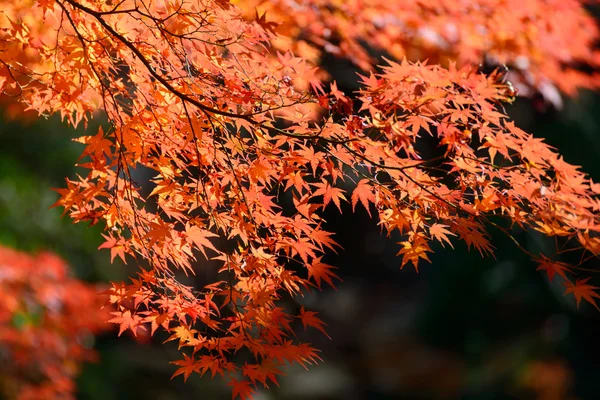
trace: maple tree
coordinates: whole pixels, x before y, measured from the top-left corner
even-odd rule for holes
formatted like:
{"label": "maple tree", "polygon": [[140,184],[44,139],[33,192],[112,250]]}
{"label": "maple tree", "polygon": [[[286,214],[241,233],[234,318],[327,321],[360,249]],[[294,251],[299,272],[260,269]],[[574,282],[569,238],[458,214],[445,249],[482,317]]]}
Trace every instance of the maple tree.
{"label": "maple tree", "polygon": [[107,310],[101,308],[104,302],[98,294],[98,289],[69,276],[67,267],[63,260],[49,252],[32,256],[0,246],[0,346],[3,355],[2,376],[0,388],[3,398],[30,399],[74,399],[75,388],[74,379],[78,374],[82,362],[95,360],[96,354],[90,348],[95,334],[107,330]]}
{"label": "maple tree", "polygon": [[[43,117],[57,113],[74,126],[104,114],[109,125],[77,140],[85,146],[79,165],[90,172],[67,180],[57,203],[76,222],[103,223],[106,228],[101,249],[108,249],[112,257],[141,267],[130,283],[114,283],[108,295],[115,308],[110,321],[119,325],[120,333],[165,330],[184,352],[175,374],[187,378],[193,373],[225,376],[235,397],[249,398],[257,386],[275,384],[287,361],[307,365],[320,361],[317,350],[294,337],[298,325],[324,331],[324,325],[312,311],[291,312],[278,301],[336,281],[335,267],[323,262],[324,253],[339,249],[323,217],[323,210],[347,202],[365,208],[387,234],[399,233],[399,267],[427,262],[433,241],[450,247],[460,240],[484,255],[493,254],[489,228],[509,234],[513,225],[557,238],[556,254],[532,254],[515,241],[519,248],[537,260],[550,279],[561,276],[567,292],[596,306],[597,288],[588,282],[587,262],[600,254],[600,187],[542,141],[514,126],[503,107],[513,101],[517,89],[527,96],[535,92],[559,106],[561,93],[574,96],[577,88],[597,88],[598,76],[583,70],[598,68],[597,27],[581,1],[514,1],[468,0],[343,2],[330,1],[124,0],[34,0],[3,3],[0,19],[0,90]],[[354,96],[343,92],[317,65],[325,53],[347,58],[361,69],[360,89]],[[183,284],[179,276],[201,270],[203,258],[220,261],[219,280],[194,288]],[[135,169],[153,170],[152,188],[135,180]],[[581,262],[572,266],[559,259],[561,253],[580,251]],[[368,51],[385,51],[387,57],[378,59]],[[493,71],[484,74],[479,64],[491,64]]]}

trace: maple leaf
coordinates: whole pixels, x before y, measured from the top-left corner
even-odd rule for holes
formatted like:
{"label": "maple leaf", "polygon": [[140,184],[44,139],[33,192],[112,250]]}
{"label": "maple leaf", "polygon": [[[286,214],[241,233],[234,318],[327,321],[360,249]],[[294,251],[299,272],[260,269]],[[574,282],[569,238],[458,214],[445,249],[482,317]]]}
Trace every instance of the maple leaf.
{"label": "maple leaf", "polygon": [[193,356],[189,356],[184,353],[184,359],[171,362],[172,364],[180,366],[174,373],[171,377],[171,379],[179,375],[184,374],[184,381],[186,382],[189,376],[194,372],[199,372],[199,365],[196,361]]}
{"label": "maple leaf", "polygon": [[138,329],[145,330],[145,327],[141,326],[142,321],[142,317],[138,315],[134,314],[129,310],[119,311],[111,312],[112,315],[115,315],[115,317],[107,321],[109,322],[119,324],[119,336],[126,330],[130,329],[135,336],[137,336]]}
{"label": "maple leaf", "polygon": [[457,235],[445,228],[449,227],[446,225],[435,223],[430,226],[429,232],[433,238],[437,239],[444,247],[444,242],[448,243],[453,249],[453,245],[447,236],[455,236]]}
{"label": "maple leaf", "polygon": [[202,229],[195,225],[188,226],[186,230],[187,236],[198,248],[202,253],[207,260],[208,257],[205,251],[206,248],[210,249],[218,253],[218,250],[214,246],[207,238],[219,236],[209,231]]}
{"label": "maple leaf", "polygon": [[316,246],[312,244],[308,238],[301,237],[296,241],[290,242],[286,241],[281,243],[287,245],[291,248],[292,255],[299,255],[304,263],[308,263],[310,259],[314,259],[316,256],[315,250],[317,250]]}
{"label": "maple leaf", "polygon": [[164,342],[166,342],[178,339],[179,340],[178,349],[181,349],[182,346],[195,346],[203,342],[195,337],[198,331],[194,329],[190,329],[185,326],[177,326],[173,329],[174,333]]}
{"label": "maple leaf", "polygon": [[267,21],[266,18],[266,14],[268,13],[264,12],[260,17],[257,10],[256,10],[256,21],[264,30],[268,32],[275,33],[276,29],[279,25],[280,24],[272,21]]}
{"label": "maple leaf", "polygon": [[572,272],[568,265],[562,262],[552,260],[542,255],[542,259],[536,261],[540,263],[536,270],[542,270],[546,271],[548,277],[551,282],[556,274],[562,277],[565,281],[569,281],[565,273],[568,272]]}
{"label": "maple leaf", "polygon": [[575,296],[577,307],[579,307],[581,300],[584,299],[591,304],[600,311],[600,309],[593,298],[600,298],[600,295],[596,291],[598,287],[587,284],[587,282],[590,278],[589,277],[584,279],[577,279],[575,283],[569,282],[566,283],[566,289],[565,294],[571,293]]}
{"label": "maple leaf", "polygon": [[369,181],[366,179],[361,179],[354,190],[351,199],[353,212],[359,200],[363,206],[371,217],[369,202],[375,203],[375,196],[373,192],[373,188],[369,185]]}
{"label": "maple leaf", "polygon": [[493,254],[493,247],[486,236],[487,234],[480,225],[472,220],[462,220],[459,224],[453,225],[453,227],[460,237],[466,242],[469,249],[473,246],[482,256],[488,254]]}
{"label": "maple leaf", "polygon": [[330,339],[331,338],[326,332],[324,328],[325,324],[320,319],[316,317],[317,313],[312,311],[305,311],[304,306],[302,306],[300,312],[300,318],[305,329],[307,326],[311,326],[319,330]]}
{"label": "maple leaf", "polygon": [[314,244],[318,246],[320,250],[324,250],[324,248],[328,248],[335,253],[337,253],[337,248],[341,247],[335,240],[330,237],[334,234],[321,229],[315,229],[310,232],[310,237],[313,241]]}
{"label": "maple leaf", "polygon": [[418,234],[412,234],[409,240],[398,243],[403,246],[398,253],[398,255],[403,255],[402,263],[401,268],[403,268],[410,260],[418,273],[418,263],[420,258],[424,259],[429,262],[431,262],[427,256],[427,252],[432,252],[425,238]]}
{"label": "maple leaf", "polygon": [[278,367],[278,363],[272,361],[267,359],[260,364],[245,364],[242,370],[243,375],[249,378],[253,382],[261,382],[264,387],[268,388],[268,379],[279,386],[277,380],[276,375],[282,374],[281,370]]}
{"label": "maple leaf", "polygon": [[98,127],[98,133],[94,136],[85,136],[78,138],[72,139],[77,142],[86,144],[87,146],[82,156],[85,155],[90,155],[98,158],[105,155],[109,156],[113,153],[111,149],[113,145],[111,141],[105,138],[105,134],[102,127]]}
{"label": "maple leaf", "polygon": [[334,287],[333,278],[341,280],[336,274],[330,271],[336,267],[321,262],[322,256],[314,260],[308,267],[307,265],[309,278],[314,279],[317,284],[317,288],[321,288],[321,282],[322,280],[329,284],[332,287]]}
{"label": "maple leaf", "polygon": [[220,358],[216,356],[212,355],[202,355],[196,362],[200,375],[204,375],[210,368],[212,378],[218,373],[223,374],[223,370],[221,366]]}
{"label": "maple leaf", "polygon": [[343,190],[335,187],[331,186],[329,182],[324,180],[321,182],[312,185],[318,188],[315,192],[314,190],[313,196],[323,195],[323,209],[332,201],[336,206],[341,213],[341,207],[340,200],[347,201],[343,193]]}
{"label": "maple leaf", "polygon": [[289,355],[288,359],[291,361],[296,361],[306,369],[307,369],[306,364],[315,364],[323,360],[317,355],[318,351],[306,343],[302,343],[293,347],[293,351]]}
{"label": "maple leaf", "polygon": [[596,194],[600,194],[600,184],[598,183],[594,183],[590,178],[589,185],[591,190]]}
{"label": "maple leaf", "polygon": [[125,252],[126,248],[121,244],[118,244],[122,242],[122,241],[112,237],[101,234],[107,240],[97,248],[100,249],[110,249],[111,259],[111,263],[113,262],[114,258],[118,255],[126,265]]}
{"label": "maple leaf", "polygon": [[247,380],[237,380],[232,378],[227,385],[232,387],[232,399],[235,400],[238,396],[242,400],[251,399],[256,390],[251,386],[251,382]]}

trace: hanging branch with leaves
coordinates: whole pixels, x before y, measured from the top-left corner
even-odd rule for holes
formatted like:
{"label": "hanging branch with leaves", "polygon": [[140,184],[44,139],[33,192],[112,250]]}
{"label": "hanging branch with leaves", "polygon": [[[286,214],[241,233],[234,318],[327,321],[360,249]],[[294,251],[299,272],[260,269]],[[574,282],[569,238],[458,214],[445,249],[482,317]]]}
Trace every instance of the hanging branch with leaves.
{"label": "hanging branch with leaves", "polygon": [[[347,202],[364,207],[386,233],[399,232],[399,266],[412,265],[416,270],[431,251],[432,241],[453,247],[460,240],[484,255],[494,254],[488,228],[498,229],[511,237],[510,226],[536,230],[559,239],[556,254],[530,254],[550,276],[560,275],[568,292],[595,305],[596,288],[588,283],[586,261],[600,254],[600,187],[546,144],[515,126],[507,117],[503,105],[514,101],[515,90],[500,67],[487,74],[468,64],[492,59],[494,65],[518,65],[519,85],[543,92],[550,84],[570,94],[578,87],[596,87],[597,79],[575,69],[576,60],[595,66],[599,58],[590,48],[598,33],[579,1],[561,2],[561,21],[555,21],[545,9],[547,1],[529,1],[526,8],[486,1],[462,1],[474,13],[464,14],[444,0],[435,7],[419,2],[376,2],[369,6],[310,1],[295,11],[298,18],[279,26],[253,7],[266,8],[274,17],[288,13],[293,2],[279,1],[239,3],[245,11],[225,0],[133,0],[111,1],[51,0],[5,4],[0,17],[0,89],[43,116],[58,113],[72,125],[85,124],[101,110],[111,126],[77,140],[85,146],[79,165],[89,170],[87,175],[68,180],[58,202],[75,222],[102,223],[106,227],[102,247],[124,262],[140,265],[140,273],[128,283],[113,283],[109,301],[117,307],[111,320],[124,332],[167,330],[184,354],[174,375],[219,374],[227,379],[235,397],[248,398],[257,386],[275,384],[286,361],[307,365],[320,361],[316,348],[295,338],[296,322],[324,331],[324,325],[311,310],[290,315],[278,300],[336,281],[335,267],[322,262],[324,253],[339,250],[323,219],[323,210]],[[324,75],[315,65],[320,51],[348,57],[364,71],[360,90],[353,98],[339,90],[335,82],[323,83]],[[177,277],[202,269],[202,258],[220,261],[219,280],[197,287],[184,286]],[[362,42],[388,50],[397,61],[385,61],[378,73]],[[138,167],[153,170],[152,190],[146,195],[132,173]],[[454,58],[446,67],[401,59],[412,54]],[[581,253],[581,263],[569,266],[556,258],[566,246]],[[575,41],[545,26],[559,23],[582,40]],[[421,144],[426,136],[438,145],[440,155],[430,156]],[[292,197],[293,209],[282,208],[282,196]],[[235,353],[246,353],[244,365],[236,364]],[[504,32],[493,28],[512,17]],[[343,187],[347,180],[356,183],[350,194]]]}

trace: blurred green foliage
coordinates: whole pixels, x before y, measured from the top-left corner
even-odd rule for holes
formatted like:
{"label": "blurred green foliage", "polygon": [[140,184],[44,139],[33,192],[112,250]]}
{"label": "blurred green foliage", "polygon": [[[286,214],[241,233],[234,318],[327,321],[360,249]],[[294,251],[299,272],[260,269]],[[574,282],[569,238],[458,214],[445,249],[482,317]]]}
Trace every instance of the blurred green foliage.
{"label": "blurred green foliage", "polygon": [[63,211],[61,207],[50,208],[58,199],[58,194],[50,189],[64,187],[66,178],[75,178],[78,171],[75,165],[83,146],[68,139],[84,134],[82,129],[76,131],[67,127],[57,118],[35,120],[30,122],[8,121],[0,117],[0,140],[2,144],[0,148],[0,243],[15,248],[31,252],[44,249],[53,251],[67,260],[80,278],[95,281],[104,281],[123,278],[123,272],[109,262],[108,253],[95,251],[101,241],[101,226],[88,227],[82,224],[74,225],[68,216],[60,217]]}

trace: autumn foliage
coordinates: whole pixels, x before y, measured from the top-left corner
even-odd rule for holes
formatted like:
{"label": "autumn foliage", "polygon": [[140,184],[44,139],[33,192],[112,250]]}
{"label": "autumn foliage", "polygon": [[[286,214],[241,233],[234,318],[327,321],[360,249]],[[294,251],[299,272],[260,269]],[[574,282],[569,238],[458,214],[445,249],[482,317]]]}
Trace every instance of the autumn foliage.
{"label": "autumn foliage", "polygon": [[25,400],[50,399],[74,399],[75,389],[74,378],[78,375],[82,362],[95,360],[96,355],[91,349],[95,334],[108,329],[106,324],[107,312],[101,309],[103,301],[97,288],[83,283],[69,276],[67,267],[63,260],[50,253],[42,253],[32,256],[0,246],[0,349],[2,356],[0,391],[3,398]]}
{"label": "autumn foliage", "polygon": [[[286,362],[310,365],[320,361],[317,350],[296,338],[294,331],[303,325],[325,330],[315,313],[301,308],[299,314],[284,308],[278,300],[336,283],[335,267],[323,262],[324,253],[339,250],[322,212],[348,201],[353,208],[364,207],[386,234],[400,233],[398,266],[422,267],[435,242],[451,248],[461,241],[484,256],[493,254],[490,229],[510,236],[512,226],[533,230],[558,239],[554,254],[530,254],[551,279],[558,275],[578,302],[600,297],[586,274],[586,262],[600,255],[600,187],[541,140],[518,128],[508,119],[504,108],[513,101],[517,90],[526,95],[538,94],[558,106],[562,95],[574,95],[577,88],[597,88],[597,75],[585,72],[598,67],[597,27],[579,0],[490,1],[333,1],[121,0],[4,1],[0,19],[0,89],[41,115],[59,114],[74,126],[104,114],[109,124],[77,140],[85,146],[79,163],[89,174],[68,178],[57,202],[75,222],[102,223],[106,228],[101,248],[110,250],[111,257],[140,266],[139,274],[128,283],[113,283],[109,300],[116,308],[110,320],[131,333],[166,331],[184,353],[175,373],[187,379],[192,373],[224,376],[236,397],[248,398],[257,386],[276,384]],[[357,94],[344,93],[316,66],[326,54],[347,58],[361,69]],[[181,276],[202,270],[205,258],[220,262],[219,279],[194,288],[182,283]],[[565,251],[581,253],[580,264],[565,264],[559,257]],[[135,170],[152,170],[152,182],[136,182]]]}

